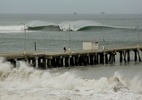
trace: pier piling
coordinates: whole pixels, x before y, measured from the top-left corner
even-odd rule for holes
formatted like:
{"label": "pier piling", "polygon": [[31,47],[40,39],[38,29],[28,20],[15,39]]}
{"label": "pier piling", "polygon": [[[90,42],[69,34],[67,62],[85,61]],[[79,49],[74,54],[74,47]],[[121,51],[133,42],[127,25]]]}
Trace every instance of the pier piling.
{"label": "pier piling", "polygon": [[[114,49],[115,48],[111,49],[106,50],[106,49],[95,51],[83,51],[64,53],[51,53],[53,54],[47,53],[38,53],[40,54],[33,53],[21,54],[23,53],[15,54],[0,54],[0,57],[2,57],[6,58],[15,68],[16,66],[17,61],[25,61],[31,65],[32,66],[36,68],[42,69],[53,68],[60,67],[77,66],[85,66],[90,65],[107,64],[114,64],[116,61],[116,55],[120,54],[118,55],[120,63],[127,63],[133,60],[136,62],[138,61],[141,62],[142,60],[141,58],[142,48],[141,46],[138,47],[130,47]],[[135,52],[133,54],[133,56],[131,52]]]}

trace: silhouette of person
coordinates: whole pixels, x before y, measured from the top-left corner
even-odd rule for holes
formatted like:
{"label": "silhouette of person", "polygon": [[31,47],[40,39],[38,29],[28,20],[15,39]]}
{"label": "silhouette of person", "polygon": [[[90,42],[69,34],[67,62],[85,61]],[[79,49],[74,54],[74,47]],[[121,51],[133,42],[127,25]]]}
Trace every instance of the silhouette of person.
{"label": "silhouette of person", "polygon": [[62,48],[64,49],[64,52],[66,52],[66,47]]}

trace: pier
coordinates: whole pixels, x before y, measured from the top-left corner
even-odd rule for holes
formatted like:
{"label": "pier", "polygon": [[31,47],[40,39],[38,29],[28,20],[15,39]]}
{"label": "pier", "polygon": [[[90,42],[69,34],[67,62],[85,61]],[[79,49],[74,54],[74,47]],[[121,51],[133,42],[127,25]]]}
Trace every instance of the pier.
{"label": "pier", "polygon": [[142,46],[136,46],[134,47],[126,47],[118,48],[106,49],[90,51],[85,51],[85,50],[73,52],[74,51],[68,52],[69,51],[60,53],[56,52],[38,53],[35,52],[31,53],[0,53],[0,57],[2,57],[6,59],[6,61],[9,61],[15,68],[16,66],[17,61],[24,61],[28,63],[32,66],[36,68],[42,69],[55,68],[60,67],[77,66],[97,65],[100,64],[114,64],[116,61],[116,55],[119,60],[119,62],[122,63],[127,63],[131,61],[140,62],[142,61]]}

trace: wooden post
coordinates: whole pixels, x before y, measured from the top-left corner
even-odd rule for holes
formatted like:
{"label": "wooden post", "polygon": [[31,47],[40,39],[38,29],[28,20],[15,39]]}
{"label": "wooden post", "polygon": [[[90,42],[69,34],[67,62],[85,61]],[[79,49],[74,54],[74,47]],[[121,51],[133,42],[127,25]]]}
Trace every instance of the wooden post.
{"label": "wooden post", "polygon": [[70,65],[73,66],[75,65],[74,56],[71,56],[70,59]]}
{"label": "wooden post", "polygon": [[59,57],[57,57],[56,60],[56,67],[60,67],[59,61]]}
{"label": "wooden post", "polygon": [[113,61],[115,64],[115,58],[116,52],[114,50],[113,55]]}
{"label": "wooden post", "polygon": [[86,57],[87,65],[90,65],[89,53],[88,55],[87,53]]}
{"label": "wooden post", "polygon": [[134,50],[134,59],[136,63],[137,60],[137,50]]}
{"label": "wooden post", "polygon": [[96,52],[94,59],[95,65],[99,64],[98,63],[98,54]]}
{"label": "wooden post", "polygon": [[35,52],[36,50],[36,42],[34,42]]}
{"label": "wooden post", "polygon": [[42,69],[46,69],[46,59],[43,57],[39,57],[38,60],[38,68]]}
{"label": "wooden post", "polygon": [[82,56],[79,56],[79,63],[78,61],[80,67],[81,66],[83,65],[83,60]]}
{"label": "wooden post", "polygon": [[84,67],[85,66],[87,65],[87,60],[86,55],[83,55],[82,58]]}
{"label": "wooden post", "polygon": [[65,66],[68,67],[69,65],[69,57],[67,57],[69,56],[65,57]]}
{"label": "wooden post", "polygon": [[105,64],[108,64],[108,54],[105,54]]}
{"label": "wooden post", "polygon": [[120,63],[124,62],[123,61],[123,55],[122,57],[123,53],[122,51],[118,52],[120,53]]}
{"label": "wooden post", "polygon": [[56,58],[54,56],[51,61],[52,66],[55,68],[57,67],[56,62]]}
{"label": "wooden post", "polygon": [[59,62],[60,67],[63,67],[64,66],[63,61],[63,57],[61,56],[60,55]]}
{"label": "wooden post", "polygon": [[52,62],[51,64],[52,60],[53,59],[47,59],[47,62],[48,68],[52,68]]}
{"label": "wooden post", "polygon": [[79,58],[78,56],[75,56],[75,65],[78,66]]}
{"label": "wooden post", "polygon": [[93,59],[94,61],[93,56],[93,55],[90,55],[90,65],[93,65],[94,63]]}
{"label": "wooden post", "polygon": [[127,61],[130,62],[130,51],[128,49],[127,54]]}
{"label": "wooden post", "polygon": [[36,59],[34,58],[30,59],[32,60],[32,64],[30,64],[34,67],[36,67]]}
{"label": "wooden post", "polygon": [[126,58],[126,51],[123,51],[124,61],[126,63],[127,63]]}
{"label": "wooden post", "polygon": [[138,54],[139,62],[141,62],[141,59],[139,51],[141,50],[138,50],[137,52]]}
{"label": "wooden post", "polygon": [[34,67],[38,68],[38,57],[35,57],[35,58],[36,63],[35,61],[36,65],[35,63],[36,66]]}
{"label": "wooden post", "polygon": [[104,64],[104,54],[102,53],[100,53],[100,64]]}

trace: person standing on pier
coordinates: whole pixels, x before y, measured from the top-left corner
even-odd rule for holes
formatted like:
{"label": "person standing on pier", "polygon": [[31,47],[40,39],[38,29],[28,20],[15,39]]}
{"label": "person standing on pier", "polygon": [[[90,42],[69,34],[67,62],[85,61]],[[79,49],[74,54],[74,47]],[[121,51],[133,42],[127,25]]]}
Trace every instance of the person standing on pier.
{"label": "person standing on pier", "polygon": [[62,48],[64,49],[64,52],[66,52],[66,47]]}

